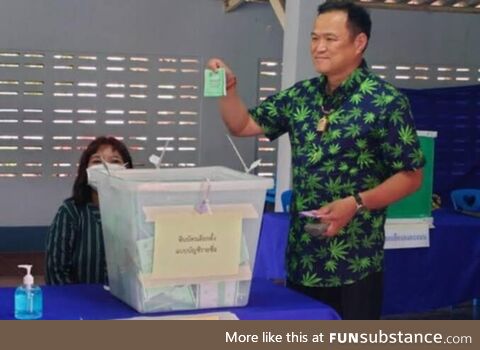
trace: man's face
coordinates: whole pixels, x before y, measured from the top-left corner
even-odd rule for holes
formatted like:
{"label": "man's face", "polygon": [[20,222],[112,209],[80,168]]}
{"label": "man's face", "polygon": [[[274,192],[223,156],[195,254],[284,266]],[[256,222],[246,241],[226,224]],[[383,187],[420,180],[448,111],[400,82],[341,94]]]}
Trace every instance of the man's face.
{"label": "man's face", "polygon": [[320,15],[316,18],[311,36],[311,53],[314,66],[316,71],[327,76],[341,75],[345,72],[349,72],[356,68],[361,57],[363,49],[366,44],[366,38],[365,34],[360,34],[355,37],[350,32],[347,24],[348,18],[347,12],[339,11],[331,11]]}

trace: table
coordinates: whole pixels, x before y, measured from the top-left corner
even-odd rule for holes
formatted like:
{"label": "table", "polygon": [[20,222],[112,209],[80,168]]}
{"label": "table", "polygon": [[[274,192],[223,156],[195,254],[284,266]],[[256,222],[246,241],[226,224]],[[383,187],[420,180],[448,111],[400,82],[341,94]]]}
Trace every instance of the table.
{"label": "table", "polygon": [[[464,301],[480,297],[480,219],[463,215],[447,209],[439,209],[432,212],[435,228],[430,231],[430,248],[390,249],[385,251],[385,283],[383,315],[412,312],[420,312],[457,304]],[[263,278],[278,279],[284,278],[284,253],[287,239],[289,220],[288,214],[282,213],[266,213],[263,218],[257,253],[254,276]]]}
{"label": "table", "polygon": [[[239,319],[246,320],[334,320],[339,319],[338,314],[328,306],[303,295],[266,280],[252,280],[252,285],[249,303],[246,307],[242,307],[189,311],[170,313],[141,314],[112,295],[100,285],[86,285],[46,286],[42,287],[44,302],[44,319],[55,320],[77,320],[81,319],[88,320],[127,318],[146,316],[159,316],[228,311],[233,312]],[[14,288],[0,288],[0,319],[14,319]]]}

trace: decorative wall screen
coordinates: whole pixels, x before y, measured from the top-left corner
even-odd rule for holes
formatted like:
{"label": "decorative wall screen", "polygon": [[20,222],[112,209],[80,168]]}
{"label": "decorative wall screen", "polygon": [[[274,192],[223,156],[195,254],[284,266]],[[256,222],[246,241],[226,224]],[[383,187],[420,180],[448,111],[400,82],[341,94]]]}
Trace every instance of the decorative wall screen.
{"label": "decorative wall screen", "polygon": [[370,65],[372,70],[384,79],[395,85],[406,85],[410,88],[425,88],[442,87],[472,85],[480,83],[480,67],[458,66],[445,64],[443,65],[407,64],[375,64]]}
{"label": "decorative wall screen", "polygon": [[[262,102],[267,97],[279,91],[281,87],[281,72],[282,66],[279,60],[271,59],[262,59],[259,61],[258,74],[258,103]],[[263,159],[260,165],[257,169],[257,176],[274,177],[276,172],[277,150],[278,140],[271,142],[264,136],[257,137],[256,159]]]}
{"label": "decorative wall screen", "polygon": [[[421,89],[425,88],[440,87],[459,86],[479,84],[480,80],[480,67],[462,67],[450,65],[440,65],[436,66],[419,64],[414,65],[410,64],[377,64],[375,63],[369,66],[379,76],[397,86]],[[281,70],[282,66],[279,59],[262,59],[259,63],[259,82],[258,101],[259,103],[269,96],[279,91],[281,84]],[[257,168],[257,174],[261,176],[274,177],[276,173],[277,149],[278,141],[269,142],[267,138],[262,136],[257,138],[257,157],[262,159],[261,167]]]}
{"label": "decorative wall screen", "polygon": [[26,52],[10,51],[0,51],[0,178],[33,177],[68,177],[75,174],[80,153],[92,139],[99,135],[113,135],[124,141],[130,149],[136,166],[144,166],[150,153],[160,154],[169,140],[162,166],[188,167],[197,165],[199,159],[198,140],[199,136],[201,64],[199,58],[152,55],[134,55],[49,52]]}

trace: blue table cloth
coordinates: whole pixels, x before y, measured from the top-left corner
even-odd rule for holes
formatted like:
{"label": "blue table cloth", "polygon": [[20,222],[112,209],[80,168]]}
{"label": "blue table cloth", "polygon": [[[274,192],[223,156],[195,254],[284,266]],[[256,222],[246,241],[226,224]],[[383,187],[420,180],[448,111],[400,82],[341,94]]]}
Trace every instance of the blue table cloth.
{"label": "blue table cloth", "polygon": [[[480,219],[459,214],[451,210],[439,209],[432,212],[435,228],[430,230],[430,247],[426,248],[398,249],[385,250],[385,284],[383,314],[394,314],[412,312],[419,312],[452,305],[471,299],[480,297]],[[263,218],[257,253],[254,276],[270,279],[284,279],[284,255],[287,239],[289,220],[288,214],[282,213],[266,213]]]}
{"label": "blue table cloth", "polygon": [[[44,319],[53,320],[90,320],[128,318],[143,316],[162,316],[227,311],[233,312],[239,319],[246,320],[332,320],[339,319],[338,314],[330,307],[303,295],[266,280],[253,280],[249,303],[246,307],[242,307],[189,311],[170,313],[158,313],[140,314],[113,296],[100,285],[42,286],[44,301]],[[14,319],[14,288],[0,288],[0,319]]]}

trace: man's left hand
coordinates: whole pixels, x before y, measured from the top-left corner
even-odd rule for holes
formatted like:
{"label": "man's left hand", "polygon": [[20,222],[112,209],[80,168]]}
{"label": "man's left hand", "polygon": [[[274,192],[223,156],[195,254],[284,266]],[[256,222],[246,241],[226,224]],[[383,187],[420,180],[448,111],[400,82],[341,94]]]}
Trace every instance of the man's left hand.
{"label": "man's left hand", "polygon": [[349,223],[356,213],[357,207],[355,200],[352,195],[345,198],[334,201],[324,206],[317,211],[318,216],[321,217],[321,221],[329,225],[324,235],[328,237],[332,237],[337,235],[341,229]]}

